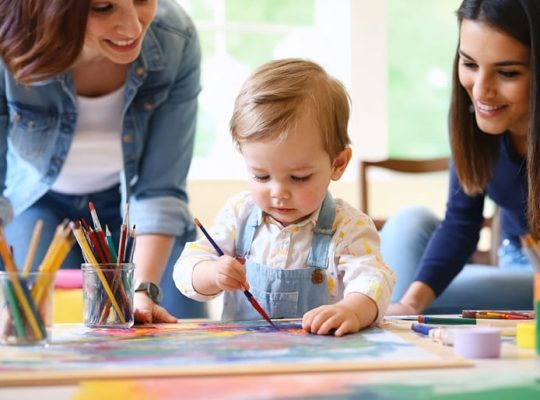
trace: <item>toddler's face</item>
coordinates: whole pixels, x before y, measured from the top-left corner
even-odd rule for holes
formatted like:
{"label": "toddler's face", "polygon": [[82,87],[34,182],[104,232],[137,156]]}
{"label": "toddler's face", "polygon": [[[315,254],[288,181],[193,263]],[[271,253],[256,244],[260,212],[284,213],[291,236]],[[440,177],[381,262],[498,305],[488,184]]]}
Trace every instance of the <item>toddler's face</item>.
{"label": "toddler's face", "polygon": [[248,169],[250,189],[254,202],[264,211],[285,226],[298,222],[311,214],[319,208],[326,194],[330,180],[336,180],[340,178],[346,165],[336,167],[336,161],[332,163],[330,156],[323,147],[322,136],[316,124],[306,118],[298,122],[294,133],[285,140],[280,139],[263,142],[248,142],[241,145],[242,152]]}

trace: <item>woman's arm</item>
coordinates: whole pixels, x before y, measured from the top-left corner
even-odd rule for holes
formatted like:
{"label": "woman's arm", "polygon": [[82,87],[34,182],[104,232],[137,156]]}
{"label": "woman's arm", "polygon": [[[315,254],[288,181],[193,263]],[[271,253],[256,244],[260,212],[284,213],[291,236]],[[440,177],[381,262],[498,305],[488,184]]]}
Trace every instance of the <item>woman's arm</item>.
{"label": "woman's arm", "polygon": [[[144,144],[138,166],[136,183],[131,187],[132,191],[129,201],[130,205],[130,219],[137,227],[137,245],[134,258],[137,272],[136,278],[139,283],[148,281],[158,283],[163,275],[176,236],[182,236],[194,227],[187,205],[186,181],[193,152],[197,112],[197,97],[200,91],[200,65],[201,57],[198,37],[194,27],[186,16],[179,11],[179,25],[173,30],[162,29],[162,25],[170,23],[169,19],[155,26],[155,37],[161,41],[163,60],[159,61],[168,66],[159,73],[148,71],[149,87],[159,88],[169,82],[166,99],[152,110],[144,136],[142,140]],[[156,307],[144,293],[137,293],[135,302],[136,320],[140,322],[169,322],[174,319],[161,307]],[[149,89],[142,87],[141,93]]]}
{"label": "woman's arm", "polygon": [[[134,255],[134,262],[136,266],[135,273],[135,287],[144,282],[152,282],[158,285],[161,280],[162,275],[174,243],[174,237],[165,235],[149,234],[137,236],[137,244]],[[172,323],[176,322],[176,318],[170,315],[164,308],[157,305],[147,296],[145,292],[136,292],[135,297],[135,319],[139,322],[147,323],[154,322],[168,322]]]}
{"label": "woman's arm", "polygon": [[426,284],[420,281],[416,281],[411,284],[406,292],[398,303],[394,303],[389,306],[386,315],[414,315],[422,313],[423,311],[436,297],[434,291]]}

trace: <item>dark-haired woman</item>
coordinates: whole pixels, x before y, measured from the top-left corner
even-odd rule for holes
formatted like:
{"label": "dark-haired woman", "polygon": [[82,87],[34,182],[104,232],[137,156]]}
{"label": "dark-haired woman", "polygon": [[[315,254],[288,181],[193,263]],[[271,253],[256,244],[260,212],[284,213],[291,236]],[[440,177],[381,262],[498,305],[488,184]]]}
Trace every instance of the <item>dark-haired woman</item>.
{"label": "dark-haired woman", "polygon": [[[454,64],[452,98],[450,113],[450,134],[452,157],[447,207],[444,219],[440,221],[424,209],[417,207],[402,210],[389,220],[381,235],[383,258],[397,272],[397,284],[388,314],[418,314],[425,310],[433,312],[459,312],[464,308],[501,308],[530,309],[532,305],[532,268],[521,248],[520,236],[530,233],[536,240],[540,238],[540,3],[536,0],[464,0],[458,9],[459,41]],[[499,267],[466,265],[476,248],[483,221],[483,207],[487,195],[496,203],[500,211],[502,243],[499,252]]]}

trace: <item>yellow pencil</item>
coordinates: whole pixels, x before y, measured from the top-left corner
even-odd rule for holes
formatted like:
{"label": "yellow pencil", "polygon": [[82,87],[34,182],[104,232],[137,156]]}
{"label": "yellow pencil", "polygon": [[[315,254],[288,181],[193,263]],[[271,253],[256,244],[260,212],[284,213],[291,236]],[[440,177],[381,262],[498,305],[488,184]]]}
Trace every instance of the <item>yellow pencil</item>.
{"label": "yellow pencil", "polygon": [[70,225],[73,232],[78,243],[90,264],[95,269],[96,273],[102,284],[121,322],[124,323],[126,322],[123,314],[105,277],[103,273],[99,267],[98,263],[93,254],[84,234],[80,228],[80,224],[75,222],[71,222]]}
{"label": "yellow pencil", "polygon": [[23,277],[27,277],[31,269],[32,264],[35,254],[39,241],[43,225],[43,220],[40,219],[36,222],[29,247],[23,268]]}
{"label": "yellow pencil", "polygon": [[70,220],[66,220],[56,228],[54,237],[40,266],[39,270],[45,274],[40,275],[33,288],[32,291],[33,298],[37,305],[41,304],[45,298],[44,295],[48,292],[47,290],[53,283],[53,279],[54,275],[61,266],[65,258],[69,252],[73,244],[73,240],[71,236],[71,231],[68,226]]}
{"label": "yellow pencil", "polygon": [[10,251],[4,237],[2,232],[0,232],[0,255],[3,259],[6,271],[13,274],[13,278],[12,283],[15,294],[22,307],[24,313],[34,333],[35,337],[40,341],[43,337],[43,336],[35,315],[32,310],[28,299],[25,295],[18,276],[18,272],[17,268],[13,262]]}

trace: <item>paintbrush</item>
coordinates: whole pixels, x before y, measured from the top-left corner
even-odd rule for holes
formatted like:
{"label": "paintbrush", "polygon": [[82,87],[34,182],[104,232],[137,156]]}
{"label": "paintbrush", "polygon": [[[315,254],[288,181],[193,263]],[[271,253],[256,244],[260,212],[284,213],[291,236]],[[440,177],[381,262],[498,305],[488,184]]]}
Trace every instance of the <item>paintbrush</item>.
{"label": "paintbrush", "polygon": [[[243,288],[243,292],[246,297],[251,304],[262,317],[275,328],[277,328],[268,315],[260,305],[249,290]],[[194,222],[199,228],[220,256],[225,255],[221,249],[206,230],[197,218],[194,218]]]}

